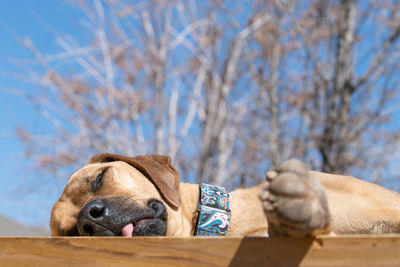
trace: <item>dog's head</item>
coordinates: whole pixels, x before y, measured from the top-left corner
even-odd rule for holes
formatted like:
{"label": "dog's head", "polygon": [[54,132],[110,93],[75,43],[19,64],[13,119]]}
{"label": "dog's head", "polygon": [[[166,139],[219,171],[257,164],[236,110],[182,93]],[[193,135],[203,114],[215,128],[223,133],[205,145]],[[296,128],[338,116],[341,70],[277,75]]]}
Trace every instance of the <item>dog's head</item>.
{"label": "dog's head", "polygon": [[129,236],[139,236],[166,235],[168,211],[175,211],[180,207],[179,184],[179,175],[172,165],[169,157],[157,155],[130,157],[111,154],[102,154],[92,158],[89,163],[72,175],[66,186],[62,195],[53,207],[51,215],[50,226],[53,235],[60,236],[75,235],[116,236],[120,235]]}

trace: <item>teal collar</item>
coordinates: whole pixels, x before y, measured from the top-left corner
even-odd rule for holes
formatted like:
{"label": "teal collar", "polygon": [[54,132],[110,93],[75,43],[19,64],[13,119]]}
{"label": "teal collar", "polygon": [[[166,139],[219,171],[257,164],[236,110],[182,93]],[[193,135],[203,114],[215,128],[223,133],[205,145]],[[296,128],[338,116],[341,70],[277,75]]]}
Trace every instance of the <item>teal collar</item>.
{"label": "teal collar", "polygon": [[200,197],[198,207],[199,212],[195,229],[194,236],[224,236],[227,234],[231,215],[231,212],[229,208],[230,204],[229,195],[225,189],[225,188],[202,183],[199,187],[200,191]]}

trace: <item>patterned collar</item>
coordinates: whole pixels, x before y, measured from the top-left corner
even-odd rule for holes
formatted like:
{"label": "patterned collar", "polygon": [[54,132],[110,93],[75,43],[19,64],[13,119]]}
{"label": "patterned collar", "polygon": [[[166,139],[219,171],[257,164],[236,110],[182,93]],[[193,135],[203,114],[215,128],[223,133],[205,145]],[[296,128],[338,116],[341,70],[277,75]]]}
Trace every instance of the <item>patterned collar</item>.
{"label": "patterned collar", "polygon": [[202,183],[200,186],[200,198],[198,206],[198,210],[199,212],[195,229],[194,236],[224,236],[227,234],[231,215],[231,212],[229,208],[230,203],[229,198],[229,193],[226,192],[225,188]]}

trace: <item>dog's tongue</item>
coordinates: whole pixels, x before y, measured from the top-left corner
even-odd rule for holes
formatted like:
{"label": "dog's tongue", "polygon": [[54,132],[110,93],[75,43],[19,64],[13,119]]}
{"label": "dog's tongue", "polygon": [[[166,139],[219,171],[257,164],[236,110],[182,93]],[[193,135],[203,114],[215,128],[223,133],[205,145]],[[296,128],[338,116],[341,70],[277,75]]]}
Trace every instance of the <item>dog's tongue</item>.
{"label": "dog's tongue", "polygon": [[121,229],[122,235],[123,236],[127,236],[131,237],[134,229],[134,227],[132,223],[129,224],[125,226]]}

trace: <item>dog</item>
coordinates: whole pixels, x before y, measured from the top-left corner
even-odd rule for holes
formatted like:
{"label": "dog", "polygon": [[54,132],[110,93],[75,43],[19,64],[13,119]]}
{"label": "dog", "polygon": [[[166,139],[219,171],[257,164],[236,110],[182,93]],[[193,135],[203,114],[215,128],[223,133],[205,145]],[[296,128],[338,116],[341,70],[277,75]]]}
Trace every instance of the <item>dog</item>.
{"label": "dog", "polygon": [[379,234],[400,232],[400,195],[377,185],[351,177],[313,171],[309,171],[303,163],[297,160],[288,160],[277,169],[266,174],[266,182],[257,186],[246,189],[238,189],[228,193],[223,188],[204,185],[181,183],[178,173],[168,156],[154,155],[130,157],[112,154],[101,154],[94,157],[82,168],[72,175],[59,199],[52,208],[50,226],[53,236],[165,236],[186,237],[196,235],[249,236],[290,236],[294,237],[313,236],[320,234]]}

